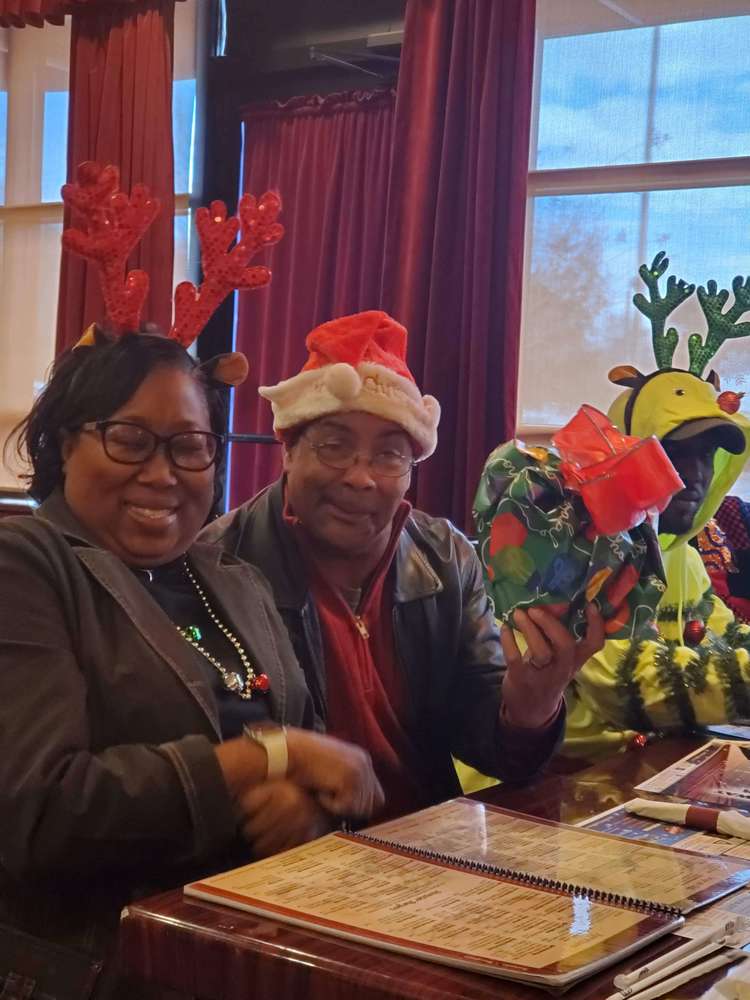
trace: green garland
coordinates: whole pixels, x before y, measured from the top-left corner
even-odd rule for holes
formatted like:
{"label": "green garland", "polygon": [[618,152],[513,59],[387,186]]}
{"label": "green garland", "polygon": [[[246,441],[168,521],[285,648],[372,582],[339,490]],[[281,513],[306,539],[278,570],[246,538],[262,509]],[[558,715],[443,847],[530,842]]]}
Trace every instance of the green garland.
{"label": "green garland", "polygon": [[643,732],[648,732],[654,729],[644,704],[639,685],[635,677],[635,671],[641,654],[645,645],[645,640],[634,640],[622,655],[616,669],[616,679],[615,689],[625,707],[625,717],[628,728]]}
{"label": "green garland", "polygon": [[[707,591],[697,603],[685,603],[681,610],[682,620],[687,621],[697,619],[707,622],[713,611],[713,597],[711,591]],[[660,605],[657,612],[659,621],[675,622],[679,620],[680,610],[677,605],[671,604],[667,605]]]}
{"label": "green garland", "polygon": [[722,684],[727,712],[728,719],[745,718],[750,714],[750,698],[748,694],[747,685],[743,678],[736,651],[727,647],[716,659],[716,670]]}
{"label": "green garland", "polygon": [[662,690],[666,692],[676,708],[685,729],[691,731],[697,729],[697,722],[683,675],[676,663],[674,657],[678,644],[674,642],[664,642],[657,650],[654,656],[654,663]]}
{"label": "green garland", "polygon": [[692,650],[694,657],[684,668],[684,674],[688,686],[698,694],[703,694],[708,686],[708,667],[712,652],[711,643],[703,643]]}
{"label": "green garland", "polygon": [[750,629],[746,626],[734,620],[726,628],[724,634],[724,639],[730,647],[737,649],[744,649],[750,654]]}

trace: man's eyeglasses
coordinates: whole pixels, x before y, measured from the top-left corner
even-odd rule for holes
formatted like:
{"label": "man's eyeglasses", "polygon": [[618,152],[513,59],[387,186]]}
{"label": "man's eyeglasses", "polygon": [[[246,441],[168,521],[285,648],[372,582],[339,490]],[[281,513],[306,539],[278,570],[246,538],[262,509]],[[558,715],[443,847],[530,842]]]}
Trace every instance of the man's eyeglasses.
{"label": "man's eyeglasses", "polygon": [[404,454],[393,448],[386,448],[374,454],[364,455],[351,443],[334,439],[317,441],[306,438],[308,443],[321,463],[327,467],[342,471],[351,468],[361,459],[368,464],[373,475],[388,478],[399,478],[407,475],[416,464],[411,454]]}
{"label": "man's eyeglasses", "polygon": [[105,453],[112,461],[122,464],[136,465],[148,461],[163,443],[171,465],[186,471],[204,471],[216,461],[224,441],[222,436],[211,432],[197,431],[180,432],[166,436],[161,436],[138,424],[124,421],[100,421],[83,424],[80,430],[99,433]]}

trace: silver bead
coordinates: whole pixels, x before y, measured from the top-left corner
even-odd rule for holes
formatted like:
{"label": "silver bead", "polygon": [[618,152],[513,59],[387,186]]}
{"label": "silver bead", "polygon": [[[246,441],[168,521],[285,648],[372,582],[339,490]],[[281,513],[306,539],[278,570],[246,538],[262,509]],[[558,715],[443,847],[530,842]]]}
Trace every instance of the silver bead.
{"label": "silver bead", "polygon": [[225,677],[225,682],[228,689],[234,692],[238,692],[242,690],[244,685],[241,677],[237,673],[231,672],[233,673],[227,673]]}
{"label": "silver bead", "polygon": [[183,564],[188,579],[194,587],[204,607],[209,619],[227,639],[238,654],[242,665],[246,672],[246,678],[244,682],[240,673],[227,671],[219,661],[196,641],[183,634],[182,630],[178,627],[180,633],[186,641],[203,655],[219,673],[226,688],[245,700],[252,699],[256,675],[248,657],[238,638],[231,631],[228,626],[220,621],[211,607],[205,594],[186,561]]}

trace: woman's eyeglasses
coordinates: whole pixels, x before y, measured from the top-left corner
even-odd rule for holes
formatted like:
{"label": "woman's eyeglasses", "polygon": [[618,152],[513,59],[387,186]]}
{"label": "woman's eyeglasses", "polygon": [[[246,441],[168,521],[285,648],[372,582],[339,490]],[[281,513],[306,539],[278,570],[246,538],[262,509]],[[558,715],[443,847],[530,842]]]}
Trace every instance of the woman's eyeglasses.
{"label": "woman's eyeglasses", "polygon": [[138,424],[124,421],[97,421],[81,425],[80,430],[99,433],[105,453],[112,461],[122,464],[135,465],[148,461],[162,443],[172,466],[187,471],[203,471],[215,463],[224,442],[223,436],[211,432],[197,431],[180,432],[166,436],[161,436]]}
{"label": "woman's eyeglasses", "polygon": [[307,442],[316,454],[319,461],[327,467],[342,471],[351,468],[361,459],[368,465],[373,475],[388,478],[399,478],[405,476],[416,464],[412,456],[400,452],[394,448],[385,449],[369,456],[363,454],[351,443],[335,439],[318,441],[307,438]]}

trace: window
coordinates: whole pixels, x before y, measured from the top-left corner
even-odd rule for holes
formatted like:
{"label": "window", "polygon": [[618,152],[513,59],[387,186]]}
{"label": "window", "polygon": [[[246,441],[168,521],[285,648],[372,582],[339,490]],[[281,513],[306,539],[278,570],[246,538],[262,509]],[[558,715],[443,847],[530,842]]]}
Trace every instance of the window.
{"label": "window", "polygon": [[[70,30],[68,18],[64,27],[0,29],[0,348],[3,358],[0,368],[0,444],[28,410],[35,394],[42,385],[54,354],[62,224],[60,192],[66,173]],[[195,268],[190,209],[195,135],[196,72],[196,0],[176,4],[175,27],[175,73],[173,123],[175,147],[175,283],[194,276]],[[19,487],[16,471],[0,463],[0,488]]]}
{"label": "window", "polygon": [[174,84],[173,89],[173,128],[175,184],[174,271],[174,284],[187,280],[196,280],[199,266],[197,241],[194,232],[191,198],[194,188],[194,171],[196,128],[197,7],[200,0],[188,0],[175,4]]}
{"label": "window", "polygon": [[[2,95],[0,122],[0,347],[4,359],[0,367],[0,441],[4,441],[9,431],[25,414],[53,358],[62,222],[59,187],[65,173],[66,119],[68,80],[69,25],[57,28],[0,30],[0,91]],[[12,472],[0,464],[0,487],[19,485]]]}
{"label": "window", "polygon": [[66,89],[46,91],[44,95],[43,139],[41,171],[41,202],[59,202],[61,188],[66,179],[67,131],[69,98],[66,79]]}
{"label": "window", "polygon": [[[607,372],[618,363],[634,364],[645,372],[655,369],[648,323],[631,303],[634,291],[644,291],[637,269],[664,248],[670,259],[670,273],[700,285],[712,278],[729,290],[733,276],[750,272],[750,4],[716,0],[709,5],[693,0],[578,0],[574,3],[537,0],[538,36],[527,223],[527,250],[519,390],[518,429],[521,436],[548,435],[564,423],[583,401],[606,410],[618,391],[607,379]],[[716,361],[725,389],[750,390],[750,338],[724,345]],[[687,367],[687,333],[706,329],[695,295],[668,318],[682,334],[674,364]]]}

